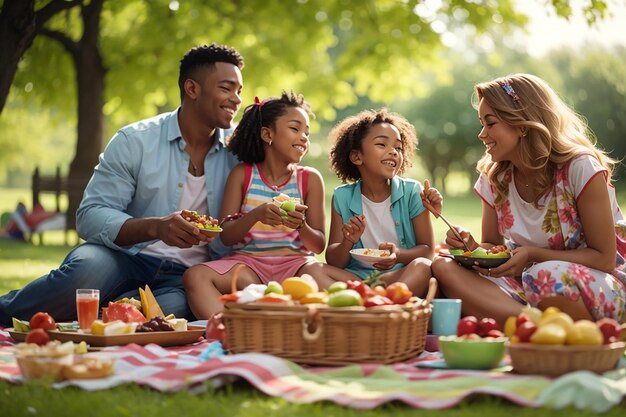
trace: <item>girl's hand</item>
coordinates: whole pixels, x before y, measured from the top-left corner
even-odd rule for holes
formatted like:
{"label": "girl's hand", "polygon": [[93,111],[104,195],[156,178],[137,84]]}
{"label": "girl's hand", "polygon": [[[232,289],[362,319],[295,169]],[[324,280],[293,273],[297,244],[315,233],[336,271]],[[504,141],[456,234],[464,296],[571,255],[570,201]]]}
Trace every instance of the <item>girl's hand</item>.
{"label": "girl's hand", "polygon": [[257,220],[258,221],[271,226],[275,226],[283,224],[283,217],[281,217],[281,213],[279,207],[272,203],[265,203],[259,206],[258,206],[249,213],[250,214],[254,215]]}
{"label": "girl's hand", "polygon": [[[459,226],[454,226],[455,229],[462,238],[469,248],[473,250],[479,246],[474,239],[469,231]],[[455,234],[452,230],[448,230],[446,234],[446,239],[445,241],[448,246],[452,248],[464,248],[464,244],[457,238]]]}
{"label": "girl's hand", "polygon": [[365,230],[366,224],[365,216],[361,214],[362,215],[356,215],[351,217],[348,222],[342,225],[343,238],[353,244],[357,243]]}
{"label": "girl's hand", "polygon": [[420,192],[420,196],[422,200],[423,205],[432,213],[437,217],[442,212],[443,204],[443,198],[440,192],[435,188],[431,188],[429,184],[429,180],[425,178],[424,183],[424,189]]}
{"label": "girl's hand", "polygon": [[295,210],[287,212],[287,218],[283,218],[283,225],[293,229],[299,229],[305,225],[306,219],[306,210],[309,208],[305,205],[297,204]]}
{"label": "girl's hand", "polygon": [[525,268],[529,265],[529,255],[527,247],[518,247],[511,252],[511,257],[508,261],[496,268],[483,268],[475,267],[472,268],[485,275],[493,277],[503,277],[505,276],[520,277]]}
{"label": "girl's hand", "polygon": [[386,257],[382,257],[377,263],[373,264],[373,267],[379,270],[386,270],[390,269],[396,265],[397,261],[397,257],[399,250],[397,246],[393,243],[389,242],[379,244],[379,249],[384,250],[388,250],[390,253],[390,255]]}

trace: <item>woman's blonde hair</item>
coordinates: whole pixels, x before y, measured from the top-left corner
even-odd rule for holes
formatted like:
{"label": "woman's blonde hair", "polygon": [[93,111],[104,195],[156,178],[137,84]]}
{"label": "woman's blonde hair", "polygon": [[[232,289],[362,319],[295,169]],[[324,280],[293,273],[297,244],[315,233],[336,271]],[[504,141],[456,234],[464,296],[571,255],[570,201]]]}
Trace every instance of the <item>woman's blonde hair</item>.
{"label": "woman's blonde hair", "polygon": [[[587,154],[593,155],[607,171],[607,181],[611,178],[616,161],[612,159],[603,151],[596,147],[596,139],[583,118],[567,105],[551,87],[541,78],[528,74],[514,74],[475,85],[472,103],[476,110],[482,98],[492,108],[495,115],[503,122],[512,127],[521,129],[524,134],[520,142],[520,156],[523,167],[533,172],[535,197],[534,202],[536,206],[540,198],[553,185],[555,172],[559,166],[580,155]],[[501,174],[512,166],[510,161],[493,162],[490,154],[486,153],[477,163],[478,172],[486,174],[489,180],[496,188],[496,203],[501,202],[508,192],[508,185]]]}

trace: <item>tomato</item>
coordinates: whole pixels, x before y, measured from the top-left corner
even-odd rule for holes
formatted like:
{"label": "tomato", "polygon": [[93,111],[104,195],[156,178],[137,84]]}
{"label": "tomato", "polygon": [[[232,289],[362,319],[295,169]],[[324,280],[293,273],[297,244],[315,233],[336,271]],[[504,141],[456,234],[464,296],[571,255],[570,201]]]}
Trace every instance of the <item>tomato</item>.
{"label": "tomato", "polygon": [[615,320],[611,318],[603,318],[595,323],[603,334],[603,344],[609,344],[618,340],[621,332],[621,327],[619,323]]}
{"label": "tomato", "polygon": [[47,344],[50,339],[48,334],[45,329],[39,328],[35,328],[28,333],[25,340],[26,343],[32,343],[43,346]]}
{"label": "tomato", "polygon": [[394,282],[387,287],[386,292],[386,296],[395,304],[403,304],[409,301],[409,300],[413,294],[406,284],[402,282]]}
{"label": "tomato", "polygon": [[522,324],[528,321],[532,321],[526,312],[522,312],[517,316],[516,323],[516,327],[518,327]]}
{"label": "tomato", "polygon": [[515,332],[515,334],[519,339],[520,342],[525,343],[530,341],[530,337],[534,334],[537,329],[537,325],[531,321],[527,321],[518,326]]}
{"label": "tomato", "polygon": [[457,336],[461,336],[471,334],[476,334],[478,327],[478,319],[474,316],[466,316],[459,321],[457,325]]}
{"label": "tomato", "polygon": [[486,336],[489,331],[494,330],[500,330],[499,325],[494,318],[484,318],[478,322],[478,326],[477,333],[482,337]]}
{"label": "tomato", "polygon": [[31,329],[35,329],[54,330],[56,329],[56,323],[54,319],[47,313],[43,312],[38,312],[31,317],[30,321],[30,325]]}
{"label": "tomato", "polygon": [[358,281],[350,280],[351,281],[347,281],[347,289],[351,289],[357,291],[361,297],[362,299],[366,299],[373,295],[374,295],[374,293],[372,289],[366,284],[362,281]]}

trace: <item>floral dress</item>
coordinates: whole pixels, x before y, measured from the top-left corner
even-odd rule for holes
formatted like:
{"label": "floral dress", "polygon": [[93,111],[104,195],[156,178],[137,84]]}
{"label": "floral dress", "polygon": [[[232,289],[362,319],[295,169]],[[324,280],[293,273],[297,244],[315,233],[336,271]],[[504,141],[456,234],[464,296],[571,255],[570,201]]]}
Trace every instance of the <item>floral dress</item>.
{"label": "floral dress", "polygon": [[[476,193],[496,211],[499,231],[505,238],[507,246],[512,249],[518,246],[529,245],[557,250],[573,250],[586,247],[581,221],[576,208],[576,199],[596,174],[606,175],[606,171],[592,155],[581,155],[562,166],[556,173],[554,189],[541,198],[538,207],[521,199],[515,185],[512,168],[502,173],[505,182],[509,184],[508,195],[502,203],[495,204],[495,187],[489,183],[485,174],[481,174],[474,188]],[[512,277],[493,278],[483,275],[519,302],[536,306],[542,299],[554,296],[564,296],[574,301],[581,298],[595,320],[608,316],[622,322],[626,322],[625,302],[626,298],[626,224],[616,201],[614,187],[607,185],[611,202],[616,233],[616,268],[609,274],[583,265],[564,261],[549,261],[534,264],[522,272],[521,283]]]}

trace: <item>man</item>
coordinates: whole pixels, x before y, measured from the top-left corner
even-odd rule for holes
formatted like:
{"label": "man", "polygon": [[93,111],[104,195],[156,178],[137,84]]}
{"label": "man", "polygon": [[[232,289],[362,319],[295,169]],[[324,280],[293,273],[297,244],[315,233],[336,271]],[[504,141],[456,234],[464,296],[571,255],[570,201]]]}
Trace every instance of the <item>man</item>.
{"label": "man", "polygon": [[218,216],[226,179],[237,159],[224,148],[225,137],[241,104],[243,58],[234,48],[212,44],[191,49],[180,62],[179,83],[182,104],[177,110],[126,126],[117,132],[101,155],[77,212],[77,231],[86,242],[70,252],[59,268],[19,289],[0,297],[0,323],[10,325],[12,317],[28,319],[38,311],[49,312],[58,322],[76,319],[75,290],[79,288],[95,288],[100,290],[100,304],[105,307],[110,301],[125,297],[138,297],[138,288],[149,285],[165,314],[174,314],[178,317],[193,318],[186,301],[181,278],[187,266],[224,255],[228,249],[218,240],[208,238],[180,215],[180,210],[187,209]]}

